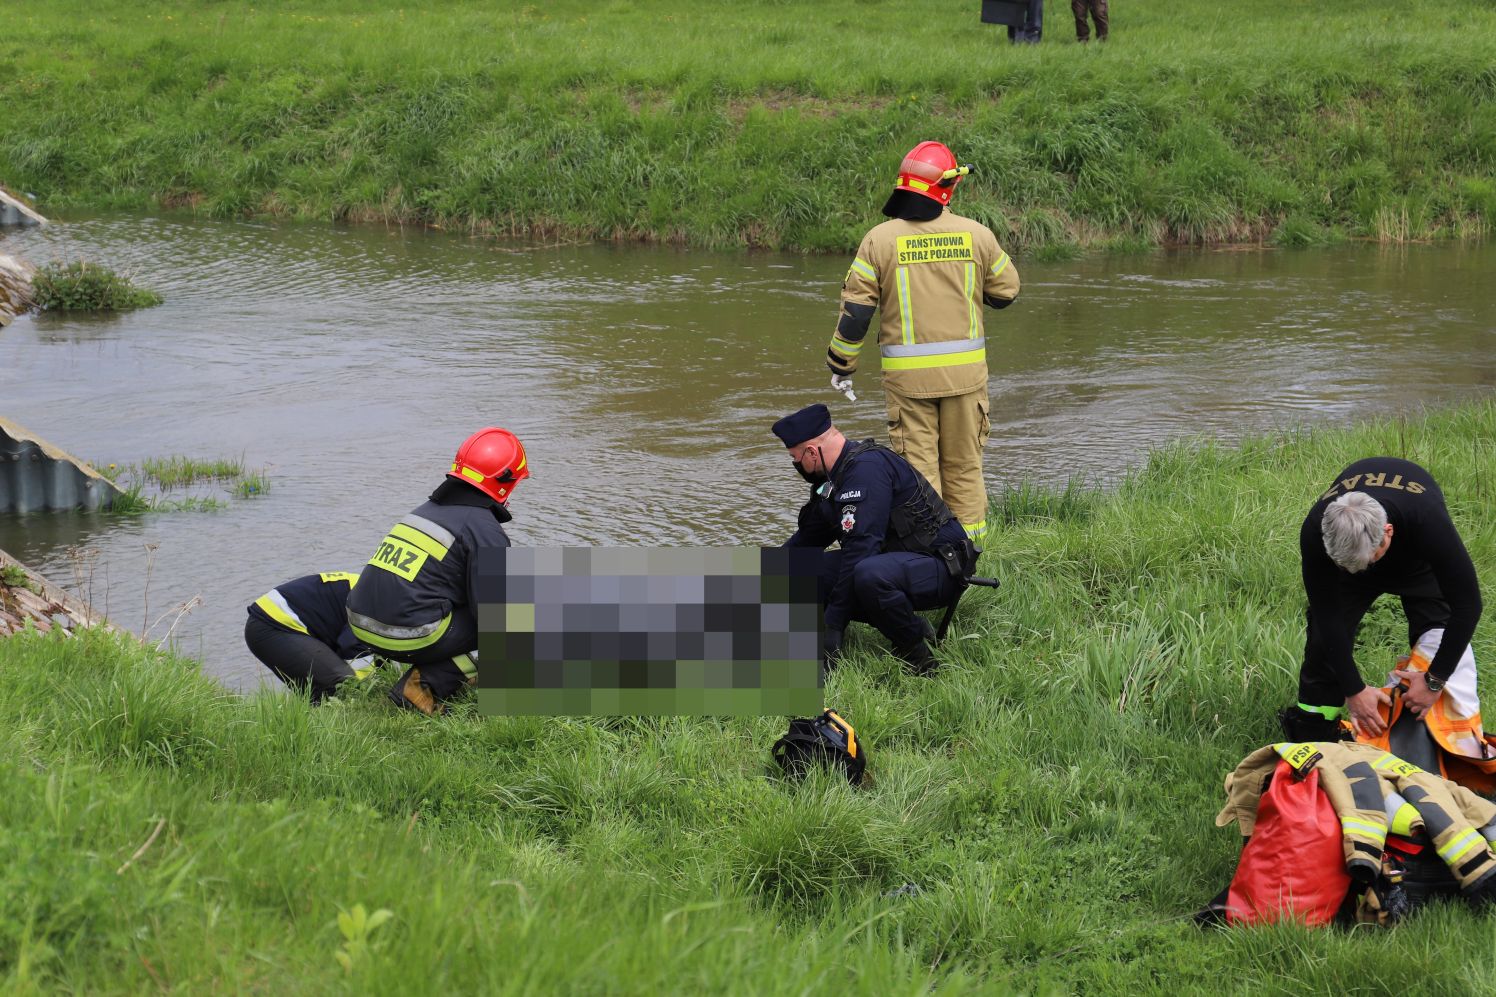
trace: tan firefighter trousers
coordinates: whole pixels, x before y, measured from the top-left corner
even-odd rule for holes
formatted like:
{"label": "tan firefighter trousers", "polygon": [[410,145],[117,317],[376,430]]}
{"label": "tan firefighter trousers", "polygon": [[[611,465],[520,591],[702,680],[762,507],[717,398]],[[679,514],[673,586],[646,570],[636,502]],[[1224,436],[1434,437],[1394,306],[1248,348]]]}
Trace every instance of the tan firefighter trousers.
{"label": "tan firefighter trousers", "polygon": [[910,398],[885,388],[890,446],[930,482],[965,529],[969,537],[980,546],[987,529],[987,501],[982,464],[983,450],[990,434],[988,390],[984,387],[961,395],[933,398]]}

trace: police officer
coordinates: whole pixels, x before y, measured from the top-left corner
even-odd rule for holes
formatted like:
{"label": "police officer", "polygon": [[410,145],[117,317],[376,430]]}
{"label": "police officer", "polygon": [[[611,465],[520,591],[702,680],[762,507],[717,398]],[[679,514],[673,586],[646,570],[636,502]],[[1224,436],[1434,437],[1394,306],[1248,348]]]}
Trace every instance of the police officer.
{"label": "police officer", "polygon": [[1459,712],[1478,718],[1473,655],[1469,645],[1483,607],[1474,566],[1448,513],[1441,489],[1426,468],[1395,457],[1371,457],[1351,463],[1312,507],[1300,531],[1302,573],[1308,601],[1306,646],[1299,687],[1299,703],[1282,714],[1283,727],[1292,740],[1333,740],[1338,736],[1339,719],[1347,713],[1360,734],[1376,738],[1386,730],[1379,707],[1389,705],[1386,693],[1363,682],[1353,656],[1354,635],[1371,604],[1383,594],[1398,594],[1407,618],[1410,644],[1425,654],[1426,672],[1416,669],[1394,673],[1408,684],[1402,702],[1418,717],[1446,697],[1445,686],[1460,671],[1452,690],[1467,700]]}
{"label": "police officer", "polygon": [[339,684],[350,679],[368,677],[376,665],[368,648],[354,636],[347,622],[345,607],[348,595],[359,576],[345,571],[305,575],[277,586],[250,604],[243,637],[251,653],[284,683],[295,690],[310,689],[313,704],[335,693]]}
{"label": "police officer", "polygon": [[987,226],[947,211],[954,189],[972,167],[958,165],[951,149],[938,142],[921,142],[902,160],[895,189],[882,209],[889,220],[871,229],[864,237],[844,281],[838,324],[826,354],[834,388],[848,390],[875,310],[881,312],[878,340],[891,446],[933,485],[972,538],[979,540],[986,531],[987,500],[981,461],[990,429],[988,375],[982,307],[1005,308],[1016,298],[1021,284],[1015,267]]}
{"label": "police officer", "polygon": [[445,711],[445,702],[463,687],[476,683],[477,619],[477,549],[511,546],[502,524],[512,520],[506,505],[516,485],[529,476],[524,448],[512,432],[489,426],[473,434],[459,448],[444,482],[430,495],[429,500],[393,526],[366,565],[347,602],[347,615],[353,633],[383,656],[411,665],[389,693],[396,704],[431,714]]}
{"label": "police officer", "polygon": [[825,629],[822,661],[829,667],[836,663],[847,624],[854,619],[875,625],[915,674],[929,674],[939,667],[928,642],[935,631],[914,612],[946,606],[959,593],[963,579],[975,569],[976,551],[955,517],[926,480],[905,459],[871,440],[851,444],[832,424],[828,408],[817,403],[776,421],[772,429],[788,450],[797,472],[813,487],[810,498],[799,513],[799,527],[785,545],[823,548],[839,540],[840,550],[824,552],[821,573]]}

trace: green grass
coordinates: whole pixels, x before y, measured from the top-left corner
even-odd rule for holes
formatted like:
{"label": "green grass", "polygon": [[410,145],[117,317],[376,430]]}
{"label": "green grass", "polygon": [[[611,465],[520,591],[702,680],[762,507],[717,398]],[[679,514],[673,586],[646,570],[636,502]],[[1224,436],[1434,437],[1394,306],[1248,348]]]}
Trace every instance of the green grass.
{"label": "green grass", "polygon": [[[267,470],[246,468],[243,458],[200,459],[179,455],[156,458],[145,458],[138,464],[95,464],[102,475],[121,487],[123,494],[115,497],[110,511],[123,514],[165,511],[217,511],[228,507],[225,495],[247,498],[270,491],[270,482]],[[178,490],[201,484],[215,485],[222,494],[173,494]]]}
{"label": "green grass", "polygon": [[35,308],[39,311],[119,311],[152,306],[162,303],[162,298],[154,292],[134,285],[129,279],[105,267],[83,261],[63,264],[55,261],[39,268],[34,276],[31,289]]}
{"label": "green grass", "polygon": [[268,492],[271,487],[268,475],[263,471],[249,471],[241,474],[234,484],[234,493],[241,498],[248,498]]}
{"label": "green grass", "polygon": [[161,458],[147,458],[141,461],[140,469],[143,475],[165,489],[205,481],[242,478],[245,473],[244,459],[216,459],[204,460],[178,455]]}
{"label": "green grass", "polygon": [[13,564],[0,566],[0,586],[16,588],[22,588],[35,592],[39,591],[38,586],[31,579],[23,567]]}
{"label": "green grass", "polygon": [[918,140],[939,136],[980,169],[957,193],[955,208],[991,225],[1011,250],[1261,240],[1301,246],[1340,239],[1482,238],[1496,221],[1496,9],[1486,0],[1298,0],[1286,3],[1185,0],[1117,5],[1111,42],[1077,46],[1064,5],[1054,5],[1043,44],[1008,46],[999,28],[978,24],[977,3],[945,0],[912,17],[902,0],[750,0],[721,5],[675,0],[565,0],[529,5],[466,2],[380,7],[344,0],[239,5],[208,1],[0,3],[0,100],[9,112],[0,139],[0,181],[37,194],[42,209],[190,207],[208,215],[426,222],[473,232],[849,251],[877,214],[902,154]]}
{"label": "green grass", "polygon": [[[95,632],[70,640],[21,636],[0,646],[0,842],[10,860],[0,864],[0,988],[16,991],[250,990],[408,992],[1057,993],[1487,993],[1496,987],[1496,920],[1454,907],[1429,909],[1393,931],[1274,928],[1203,933],[1183,919],[1228,881],[1241,843],[1234,830],[1213,827],[1224,775],[1244,754],[1278,737],[1272,713],[1292,698],[1303,633],[1297,526],[1329,477],[1359,455],[1400,453],[1432,469],[1478,566],[1496,559],[1496,402],[1411,419],[1163,449],[1113,492],[1019,488],[996,502],[997,531],[980,566],[1004,587],[967,595],[935,680],[907,678],[868,630],[854,627],[848,659],[832,676],[827,699],[855,723],[870,752],[870,785],[856,791],[829,774],[795,786],[770,775],[768,751],[784,720],[478,718],[468,703],[436,721],[394,710],[384,699],[388,672],[318,710],[293,697],[229,695],[186,663]],[[1403,648],[1396,603],[1376,607],[1362,632],[1362,671],[1375,679]],[[1488,613],[1476,635],[1477,661],[1488,662],[1494,629]]]}

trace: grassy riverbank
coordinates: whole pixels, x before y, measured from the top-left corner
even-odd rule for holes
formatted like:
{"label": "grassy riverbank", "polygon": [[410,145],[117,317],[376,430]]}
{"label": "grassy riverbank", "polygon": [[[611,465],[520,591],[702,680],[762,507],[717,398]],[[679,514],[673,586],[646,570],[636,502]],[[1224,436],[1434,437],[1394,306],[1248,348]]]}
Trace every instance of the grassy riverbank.
{"label": "grassy riverbank", "polygon": [[[1413,420],[1250,440],[1240,447],[1168,448],[1112,494],[1029,492],[1008,496],[985,567],[1005,580],[999,593],[975,592],[959,615],[947,671],[934,681],[906,678],[864,632],[828,696],[855,721],[870,746],[872,785],[856,792],[828,777],[796,788],[766,778],[767,750],[782,721],[480,719],[468,713],[434,721],[396,713],[380,698],[389,678],[316,711],[288,698],[228,696],[184,662],[156,658],[116,638],[15,638],[0,644],[0,839],[10,860],[0,865],[0,976],[9,992],[245,989],[317,993],[349,977],[362,992],[920,992],[1269,993],[1480,993],[1496,989],[1495,922],[1454,908],[1430,910],[1393,932],[1274,929],[1203,934],[1182,918],[1227,882],[1240,843],[1234,830],[1212,827],[1225,771],[1276,733],[1271,712],[1291,697],[1302,633],[1295,532],[1303,512],[1335,471],[1357,456],[1388,451],[1425,462],[1443,484],[1478,566],[1496,562],[1496,403]],[[1401,618],[1390,604],[1368,618],[1361,662],[1371,678],[1401,649]],[[363,932],[337,915],[358,908],[392,915]],[[1490,658],[1490,614],[1476,636],[1479,660]]]}
{"label": "grassy riverbank", "polygon": [[1067,6],[1051,2],[1044,43],[1016,47],[978,20],[976,1],[926,3],[914,17],[900,0],[753,0],[717,5],[674,0],[565,0],[526,6],[472,2],[377,8],[347,0],[247,5],[216,2],[0,2],[0,182],[38,195],[39,208],[188,206],[212,214],[419,222],[538,237],[670,240],[702,245],[849,251],[876,214],[902,154],[917,140],[939,135],[981,170],[958,194],[957,208],[991,224],[1012,250],[1063,254],[1077,246],[1270,240],[1299,245],[1351,237],[1391,241],[1484,235],[1496,221],[1496,7],[1481,0],[1118,3],[1109,44],[1076,45]]}

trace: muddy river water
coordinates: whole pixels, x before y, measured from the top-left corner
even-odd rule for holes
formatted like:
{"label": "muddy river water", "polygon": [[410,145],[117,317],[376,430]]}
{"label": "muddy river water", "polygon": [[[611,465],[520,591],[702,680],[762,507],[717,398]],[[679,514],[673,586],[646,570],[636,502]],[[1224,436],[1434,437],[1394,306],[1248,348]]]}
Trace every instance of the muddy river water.
{"label": "muddy river water", "polygon": [[[768,427],[775,417],[813,400],[825,401],[853,437],[882,435],[884,416],[876,374],[861,375],[855,405],[830,390],[822,359],[847,258],[579,245],[527,247],[417,230],[216,222],[132,215],[78,217],[0,236],[0,250],[33,260],[89,258],[129,273],[166,296],[165,305],[116,317],[26,317],[0,332],[0,413],[83,458],[104,464],[177,454],[239,457],[270,472],[270,492],[220,509],[125,516],[64,514],[0,517],[0,545],[62,585],[75,584],[118,624],[165,635],[172,607],[202,599],[172,631],[177,645],[234,688],[253,688],[263,671],[242,646],[243,607],[274,584],[314,570],[358,570],[391,522],[425,499],[466,434],[487,423],[508,426],[526,442],[534,475],[517,490],[511,536],[520,544],[712,545],[776,543],[789,531],[802,488]],[[1223,437],[1298,424],[1342,424],[1371,413],[1402,412],[1491,393],[1496,375],[1496,247],[1353,247],[1308,251],[1164,252],[1053,263],[1018,260],[1024,289],[1016,306],[987,316],[993,424],[985,471],[994,490],[1020,483],[1113,482],[1157,443],[1202,433]]]}

